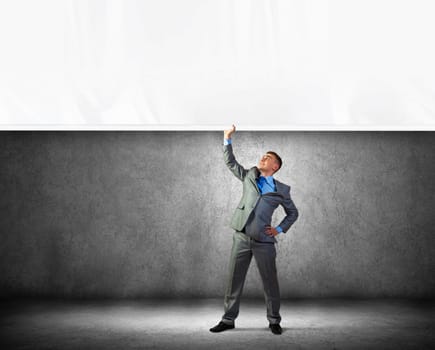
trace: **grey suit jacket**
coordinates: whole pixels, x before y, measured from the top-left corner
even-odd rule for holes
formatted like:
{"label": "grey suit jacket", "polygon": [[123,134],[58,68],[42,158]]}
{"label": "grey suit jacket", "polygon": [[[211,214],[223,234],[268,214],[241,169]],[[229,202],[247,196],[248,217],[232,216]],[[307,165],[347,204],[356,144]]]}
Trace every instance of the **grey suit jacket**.
{"label": "grey suit jacket", "polygon": [[253,237],[261,241],[270,242],[276,242],[275,238],[269,236],[264,233],[265,226],[270,224],[273,212],[280,204],[284,208],[286,215],[279,225],[285,234],[298,217],[298,211],[293,202],[290,195],[290,186],[275,180],[277,191],[266,194],[262,196],[257,184],[256,180],[260,175],[259,169],[255,166],[247,170],[236,161],[231,144],[223,146],[224,159],[226,164],[231,171],[243,184],[243,195],[231,219],[231,227],[236,230],[243,232],[248,224]]}

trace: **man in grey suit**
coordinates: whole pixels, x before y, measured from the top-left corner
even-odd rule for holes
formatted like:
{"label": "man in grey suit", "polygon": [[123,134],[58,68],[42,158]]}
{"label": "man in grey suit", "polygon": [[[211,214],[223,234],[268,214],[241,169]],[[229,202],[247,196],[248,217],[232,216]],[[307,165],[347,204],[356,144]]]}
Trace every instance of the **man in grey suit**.
{"label": "man in grey suit", "polygon": [[[269,151],[260,159],[258,165],[247,170],[236,161],[233,153],[231,137],[235,130],[234,124],[231,129],[224,131],[224,143],[223,150],[225,162],[230,170],[243,184],[243,195],[231,219],[231,226],[235,231],[233,237],[233,245],[230,258],[230,269],[229,278],[224,300],[224,314],[219,324],[209,330],[213,332],[221,332],[235,327],[235,321],[239,312],[240,299],[249,265],[253,255],[257,264],[263,284],[267,308],[267,318],[269,322],[269,327],[274,334],[281,334],[282,330],[280,326],[281,317],[279,313],[280,303],[280,297],[276,266],[275,236],[287,232],[298,216],[298,211],[293,202],[290,195],[290,186],[284,184],[273,178],[273,174],[279,170],[282,164],[282,160],[276,152]],[[271,227],[271,221],[273,212],[280,204],[287,214],[277,227]]]}

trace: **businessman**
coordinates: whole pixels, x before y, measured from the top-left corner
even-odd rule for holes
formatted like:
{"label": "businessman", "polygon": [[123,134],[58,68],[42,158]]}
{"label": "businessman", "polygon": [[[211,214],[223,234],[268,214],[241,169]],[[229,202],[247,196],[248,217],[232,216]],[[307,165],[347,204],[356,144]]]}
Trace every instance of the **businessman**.
{"label": "businessman", "polygon": [[[225,162],[231,172],[243,183],[243,195],[231,219],[231,226],[235,231],[233,235],[233,244],[230,258],[228,283],[224,299],[224,314],[221,321],[209,331],[216,333],[235,328],[235,320],[239,313],[240,298],[248,269],[253,255],[257,264],[263,284],[266,302],[269,327],[273,334],[282,334],[282,329],[280,325],[281,317],[279,312],[280,306],[280,295],[276,267],[275,236],[287,232],[298,216],[298,211],[293,202],[290,195],[290,187],[276,180],[273,176],[281,167],[282,161],[279,155],[271,151],[262,156],[257,166],[246,169],[236,161],[232,147],[232,136],[235,131],[234,124],[231,129],[224,131],[224,143],[223,150]],[[280,204],[287,214],[277,227],[271,227],[271,221],[273,212]]]}

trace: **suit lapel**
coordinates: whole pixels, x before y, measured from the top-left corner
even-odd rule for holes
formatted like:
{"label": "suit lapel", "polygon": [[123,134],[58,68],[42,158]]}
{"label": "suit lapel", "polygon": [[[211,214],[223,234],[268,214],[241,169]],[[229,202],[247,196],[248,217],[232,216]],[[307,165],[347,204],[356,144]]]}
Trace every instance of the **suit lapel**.
{"label": "suit lapel", "polygon": [[255,167],[254,171],[250,174],[249,175],[251,176],[248,176],[249,180],[255,188],[258,193],[260,194],[260,190],[259,190],[257,182],[257,178],[259,177],[260,173],[257,167]]}
{"label": "suit lapel", "polygon": [[279,182],[280,181],[275,180],[276,187],[277,189],[277,193],[282,196],[284,196],[285,192],[285,188],[284,185]]}

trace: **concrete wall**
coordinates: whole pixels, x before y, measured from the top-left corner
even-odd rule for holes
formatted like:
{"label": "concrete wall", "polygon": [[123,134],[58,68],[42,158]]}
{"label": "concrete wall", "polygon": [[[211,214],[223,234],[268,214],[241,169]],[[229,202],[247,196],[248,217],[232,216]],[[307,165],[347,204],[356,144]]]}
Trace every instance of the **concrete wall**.
{"label": "concrete wall", "polygon": [[[241,184],[222,163],[222,132],[113,132],[0,132],[0,233],[0,296],[23,295],[74,297],[197,297],[223,297],[233,233],[228,222],[241,194]],[[276,150],[285,162],[275,178],[291,185],[293,199],[300,212],[300,218],[278,244],[278,270],[283,297],[386,296],[434,297],[435,286],[435,132],[238,132],[234,137],[234,149],[240,163],[248,167],[256,164],[260,155],[269,150]],[[243,295],[263,296],[261,282],[253,260]],[[281,207],[274,218],[275,224],[283,217]]]}

